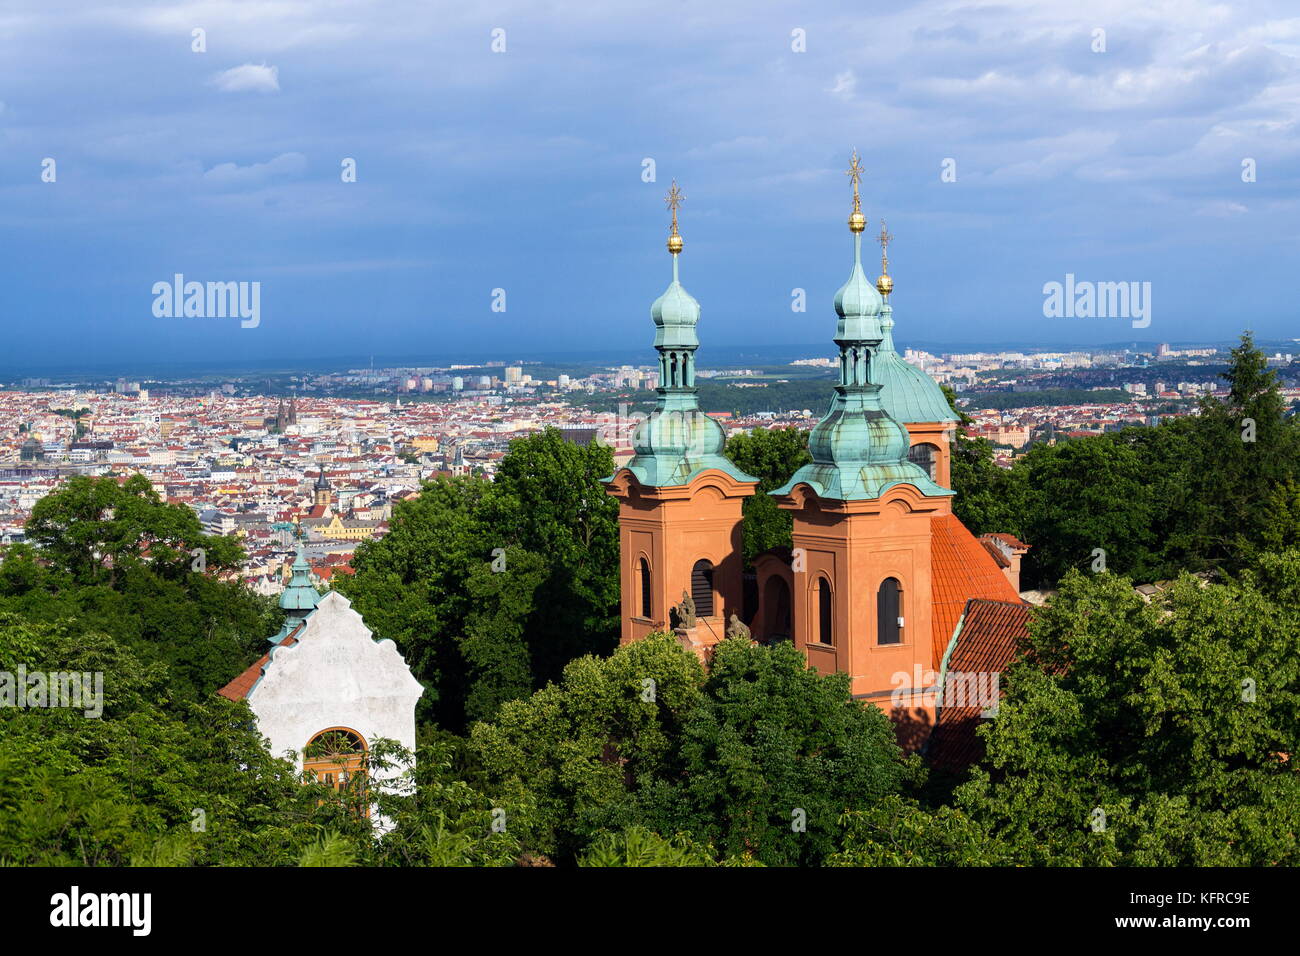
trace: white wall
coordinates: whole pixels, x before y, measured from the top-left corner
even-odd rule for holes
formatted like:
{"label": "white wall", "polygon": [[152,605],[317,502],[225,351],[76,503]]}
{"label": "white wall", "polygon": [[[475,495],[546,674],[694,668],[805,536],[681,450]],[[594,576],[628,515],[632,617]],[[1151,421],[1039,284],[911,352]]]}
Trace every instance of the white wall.
{"label": "white wall", "polygon": [[[302,750],[317,733],[335,727],[346,727],[362,735],[369,746],[379,737],[393,739],[412,752],[415,747],[415,705],[423,691],[391,640],[376,641],[360,616],[340,593],[330,591],[311,614],[293,646],[275,648],[264,674],[246,698],[256,715],[260,732],[270,740],[272,754],[280,757],[293,750],[297,768],[302,769]],[[375,773],[373,780],[382,784],[383,774]]]}

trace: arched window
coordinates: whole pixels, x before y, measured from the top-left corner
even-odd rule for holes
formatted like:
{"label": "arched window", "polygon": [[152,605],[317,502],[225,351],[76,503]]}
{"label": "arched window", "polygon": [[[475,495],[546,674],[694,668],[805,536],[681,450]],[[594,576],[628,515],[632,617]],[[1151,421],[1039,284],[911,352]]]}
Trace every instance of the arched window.
{"label": "arched window", "polygon": [[[303,774],[312,776],[319,783],[336,790],[364,791],[365,766],[367,746],[363,738],[353,730],[339,727],[323,731],[313,736],[303,751]],[[368,801],[362,800],[362,815],[369,816]]]}
{"label": "arched window", "polygon": [[917,465],[933,480],[936,476],[939,449],[935,445],[927,443],[921,443],[912,446],[908,453],[908,460]]}
{"label": "arched window", "polygon": [[899,582],[896,578],[888,577],[880,584],[877,597],[877,644],[883,645],[901,644],[903,623],[902,612],[902,596]]}
{"label": "arched window", "polygon": [[639,559],[639,576],[640,594],[641,616],[647,619],[651,618],[652,614],[651,591],[651,574],[647,559],[643,557]]}
{"label": "arched window", "polygon": [[691,595],[694,602],[696,615],[700,617],[706,617],[714,615],[714,567],[708,560],[702,559],[694,564],[691,575]]}
{"label": "arched window", "polygon": [[819,643],[827,645],[833,644],[833,598],[830,583],[824,576],[818,579],[818,601],[819,621],[817,639]]}

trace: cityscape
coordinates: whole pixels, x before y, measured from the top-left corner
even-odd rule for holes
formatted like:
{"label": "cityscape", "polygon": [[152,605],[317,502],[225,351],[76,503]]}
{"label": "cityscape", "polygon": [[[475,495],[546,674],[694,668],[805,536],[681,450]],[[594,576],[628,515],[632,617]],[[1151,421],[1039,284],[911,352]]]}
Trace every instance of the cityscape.
{"label": "cityscape", "polygon": [[[238,536],[248,556],[238,576],[261,594],[279,594],[287,580],[294,553],[292,527],[304,528],[315,581],[324,582],[340,568],[346,571],[357,543],[384,535],[394,505],[417,494],[422,482],[438,475],[492,477],[512,441],[554,427],[570,441],[608,445],[617,466],[631,459],[634,429],[651,408],[658,373],[649,365],[608,368],[531,364],[502,360],[474,366],[351,369],[317,374],[286,375],[272,394],[258,394],[257,374],[211,387],[188,381],[70,383],[23,377],[0,392],[0,545],[20,542],[33,505],[69,475],[145,475],[161,498],[192,508],[208,533]],[[999,467],[1010,467],[1034,443],[1095,435],[1196,413],[1198,398],[1227,395],[1221,378],[1229,347],[1175,348],[1160,343],[1151,351],[996,352],[940,354],[908,348],[904,360],[955,390],[971,435],[990,441]],[[743,405],[770,404],[751,413],[723,407],[731,398],[724,392],[707,411],[731,435],[774,426],[809,430],[821,416],[820,409],[784,407],[790,381],[820,381],[806,373],[833,369],[832,357],[808,357],[761,369],[698,369],[697,378],[745,391]],[[1300,355],[1277,351],[1266,359],[1282,376],[1281,394],[1292,406],[1300,401]],[[330,494],[317,494],[323,474]],[[1071,388],[1075,396],[1057,396],[1059,388]]]}
{"label": "cityscape", "polygon": [[[1065,934],[1092,942],[1169,928],[1247,942],[1252,930],[1286,931],[1286,889],[1300,858],[1300,330],[1292,291],[1300,178],[1300,16],[1277,0],[1181,0],[1165,5],[946,2],[653,5],[217,0],[10,0],[0,19],[0,206],[5,337],[0,349],[0,870],[20,933],[299,945],[385,944],[439,912],[495,930],[498,921],[605,940],[628,935],[628,907],[588,906],[573,920],[557,905],[597,869],[616,892],[637,868],[654,899],[676,899],[702,874],[711,892],[826,899],[869,881],[945,875],[957,892],[894,892],[870,924],[874,940],[896,947],[957,927],[1025,948]],[[249,876],[271,869],[296,876],[295,899],[346,901],[332,923],[269,898],[229,905]]]}

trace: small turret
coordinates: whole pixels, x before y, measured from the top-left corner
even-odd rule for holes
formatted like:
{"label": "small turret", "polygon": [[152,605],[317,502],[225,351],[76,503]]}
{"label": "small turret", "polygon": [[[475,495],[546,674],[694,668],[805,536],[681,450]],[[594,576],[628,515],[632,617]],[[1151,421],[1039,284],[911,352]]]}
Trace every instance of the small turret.
{"label": "small turret", "polygon": [[311,582],[311,568],[306,558],[303,543],[303,536],[300,528],[295,531],[296,545],[296,553],[294,562],[291,567],[291,578],[279,598],[279,606],[285,613],[285,621],[281,631],[271,638],[271,642],[278,644],[302,622],[316,607],[320,600],[320,596]]}

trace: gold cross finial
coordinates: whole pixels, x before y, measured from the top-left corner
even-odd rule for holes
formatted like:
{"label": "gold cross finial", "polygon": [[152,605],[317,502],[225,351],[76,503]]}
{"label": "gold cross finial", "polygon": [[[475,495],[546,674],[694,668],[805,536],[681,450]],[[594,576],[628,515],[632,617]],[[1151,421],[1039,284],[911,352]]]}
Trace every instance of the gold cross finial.
{"label": "gold cross finial", "polygon": [[672,216],[671,231],[671,235],[678,235],[677,213],[678,209],[685,199],[685,197],[674,180],[666,197],[666,205],[671,211]]}
{"label": "gold cross finial", "polygon": [[668,242],[668,250],[675,256],[680,252],[683,246],[683,241],[678,231],[677,210],[685,199],[674,179],[665,200],[667,206],[671,211],[672,216],[670,234]]}
{"label": "gold cross finial", "polygon": [[860,212],[860,204],[859,185],[864,169],[860,163],[857,151],[853,149],[850,166],[846,173],[850,178],[852,183],[854,207],[853,210],[855,213]]}
{"label": "gold cross finial", "polygon": [[887,230],[885,221],[882,218],[881,225],[881,231],[877,238],[882,247],[882,272],[886,274],[888,269],[887,248],[888,244],[894,237]]}

